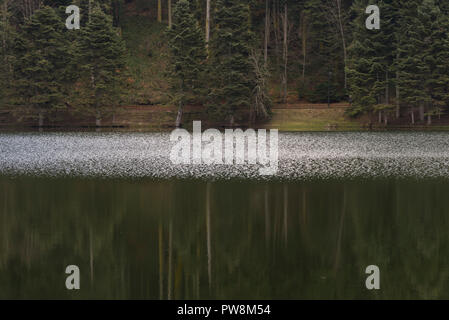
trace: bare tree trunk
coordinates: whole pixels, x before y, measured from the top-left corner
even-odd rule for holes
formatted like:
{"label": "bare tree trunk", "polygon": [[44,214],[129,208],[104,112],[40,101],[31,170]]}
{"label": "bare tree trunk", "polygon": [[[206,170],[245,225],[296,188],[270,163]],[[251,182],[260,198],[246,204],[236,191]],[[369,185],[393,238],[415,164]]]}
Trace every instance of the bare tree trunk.
{"label": "bare tree trunk", "polygon": [[344,25],[345,16],[344,15],[342,5],[342,0],[326,0],[323,4],[322,8],[326,13],[326,17],[330,26],[333,27],[337,27],[341,38],[344,58],[344,88],[347,89],[347,73],[346,69],[347,63],[347,49],[345,32]]}
{"label": "bare tree trunk", "polygon": [[20,4],[19,9],[21,13],[25,20],[29,19],[31,17],[35,10],[40,8],[41,1],[37,0],[22,0]]}
{"label": "bare tree trunk", "polygon": [[172,2],[171,0],[167,0],[168,2],[168,25],[170,29],[172,26]]}
{"label": "bare tree trunk", "polygon": [[427,124],[430,125],[432,124],[432,118],[430,114],[428,114],[427,117]]}
{"label": "bare tree trunk", "polygon": [[283,56],[284,64],[283,85],[283,99],[284,103],[287,103],[288,89],[288,6],[286,2],[284,6],[283,31]]}
{"label": "bare tree trunk", "polygon": [[211,7],[210,0],[207,0],[206,5],[206,43],[207,47],[209,45],[210,37],[210,11]]}
{"label": "bare tree trunk", "polygon": [[420,103],[419,108],[419,113],[420,121],[424,121],[425,119],[425,115],[424,104],[422,103]]}
{"label": "bare tree trunk", "polygon": [[[269,19],[270,21],[269,4],[269,0],[266,0],[265,19],[265,30],[264,49],[264,60],[266,68],[268,64],[268,46],[269,38],[270,26]],[[208,0],[209,3],[210,0]]]}
{"label": "bare tree trunk", "polygon": [[414,108],[411,108],[411,120],[413,126],[415,123]]}
{"label": "bare tree trunk", "polygon": [[396,118],[398,119],[400,116],[400,90],[399,83],[400,75],[398,71],[396,74]]}
{"label": "bare tree trunk", "polygon": [[347,52],[346,41],[343,24],[342,18],[341,7],[341,0],[339,0],[337,1],[338,5],[338,11],[339,23],[342,40],[343,49],[344,59],[344,87],[346,90],[347,86],[347,73],[346,69],[347,63]]}
{"label": "bare tree trunk", "polygon": [[[7,32],[6,31],[8,27],[8,1],[10,0],[4,0],[2,13],[3,15],[3,21],[4,27],[2,40],[4,53],[5,51],[6,53]],[[5,53],[4,58],[5,66],[7,62],[7,56]]]}
{"label": "bare tree trunk", "polygon": [[101,115],[99,111],[97,111],[96,116],[96,127],[101,127],[101,121],[102,123]]}
{"label": "bare tree trunk", "polygon": [[303,62],[302,73],[302,77],[303,87],[305,83],[306,64],[307,48],[307,25],[306,16],[304,12],[302,12],[301,15],[301,34],[302,46]]}
{"label": "bare tree trunk", "polygon": [[180,102],[178,110],[178,112],[175,125],[177,127],[175,128],[180,128],[182,123],[183,109],[183,107],[182,102]]}
{"label": "bare tree trunk", "polygon": [[387,69],[386,72],[386,76],[385,74],[386,80],[385,95],[385,99],[387,106],[390,102],[389,93],[389,74]]}
{"label": "bare tree trunk", "polygon": [[161,0],[158,0],[158,6],[157,11],[158,9],[157,13],[158,11],[158,22],[161,23],[162,21],[162,5]]}
{"label": "bare tree trunk", "polygon": [[38,126],[40,130],[43,126],[44,121],[44,117],[43,113],[41,109],[39,109],[38,118]]}
{"label": "bare tree trunk", "polygon": [[[273,22],[273,26],[275,45],[276,67],[276,71],[279,72],[280,66],[280,36],[279,15],[280,15],[277,4],[277,1],[273,1],[272,18]],[[281,81],[279,93],[279,97],[282,97],[282,78]]]}
{"label": "bare tree trunk", "polygon": [[381,123],[382,123],[382,111],[379,111],[378,118],[378,122]]}

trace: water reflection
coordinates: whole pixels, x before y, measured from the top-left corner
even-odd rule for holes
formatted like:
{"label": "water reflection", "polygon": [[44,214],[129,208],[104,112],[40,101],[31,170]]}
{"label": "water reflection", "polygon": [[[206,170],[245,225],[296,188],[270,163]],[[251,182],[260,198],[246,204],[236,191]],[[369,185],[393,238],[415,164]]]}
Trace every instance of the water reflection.
{"label": "water reflection", "polygon": [[[448,181],[328,181],[300,183],[203,182],[90,180],[66,179],[0,178],[0,298],[49,298],[66,299],[89,298],[124,299],[236,299],[397,298],[449,298],[448,282],[449,214]],[[65,289],[65,267],[71,264],[79,265],[81,272],[81,291],[72,292]],[[372,264],[379,265],[381,272],[381,290],[374,292],[365,289],[365,268]]]}

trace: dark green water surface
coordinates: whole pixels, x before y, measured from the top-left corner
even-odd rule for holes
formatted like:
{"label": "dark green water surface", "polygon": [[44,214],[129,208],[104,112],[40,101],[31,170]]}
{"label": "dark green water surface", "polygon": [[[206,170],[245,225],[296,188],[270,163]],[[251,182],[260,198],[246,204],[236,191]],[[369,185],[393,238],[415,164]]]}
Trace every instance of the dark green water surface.
{"label": "dark green water surface", "polygon": [[[0,299],[44,298],[69,299],[267,299],[372,299],[401,298],[410,299],[449,298],[449,180],[381,180],[294,182],[290,183],[162,181],[139,180],[16,178],[0,177]],[[81,272],[81,290],[67,291],[65,268],[69,265],[78,265]],[[365,268],[370,265],[380,266],[381,290],[367,291]]]}

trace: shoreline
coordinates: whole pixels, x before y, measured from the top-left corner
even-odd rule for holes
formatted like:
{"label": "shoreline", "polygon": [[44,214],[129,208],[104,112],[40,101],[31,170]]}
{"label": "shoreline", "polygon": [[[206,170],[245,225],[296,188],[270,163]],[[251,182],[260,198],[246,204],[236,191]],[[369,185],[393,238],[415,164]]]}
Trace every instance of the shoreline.
{"label": "shoreline", "polygon": [[[215,128],[219,129],[234,128],[277,129],[281,132],[352,132],[359,131],[363,132],[400,131],[449,131],[449,118],[444,117],[438,122],[428,125],[424,122],[415,125],[407,124],[407,119],[403,117],[387,125],[377,123],[374,116],[366,116],[354,119],[345,115],[347,104],[331,104],[330,108],[325,104],[300,103],[276,104],[272,110],[273,114],[270,120],[249,125],[247,120],[248,116],[247,110],[241,110],[239,114],[241,119],[232,128],[224,122],[210,121],[204,107],[200,106],[186,106],[183,119],[183,128],[190,130],[194,121],[202,121],[204,128]],[[177,113],[177,108],[173,106],[151,105],[119,106],[115,113],[104,117],[100,126],[95,126],[95,117],[76,112],[74,108],[69,108],[48,114],[45,119],[42,127],[37,126],[38,118],[37,113],[22,107],[0,109],[0,132],[48,131],[52,132],[83,131],[152,132],[173,130]]]}

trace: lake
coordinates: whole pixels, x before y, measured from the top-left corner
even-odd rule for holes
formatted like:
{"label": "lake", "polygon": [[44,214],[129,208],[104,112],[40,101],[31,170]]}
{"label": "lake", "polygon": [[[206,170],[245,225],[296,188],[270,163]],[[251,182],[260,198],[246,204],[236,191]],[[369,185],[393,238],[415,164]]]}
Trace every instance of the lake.
{"label": "lake", "polygon": [[[449,153],[449,133],[422,132],[414,133],[285,133],[279,134],[279,173],[269,179],[258,177],[253,166],[218,167],[198,166],[177,167],[169,163],[170,144],[166,133],[8,133],[0,135],[0,299],[44,298],[72,299],[400,299],[449,298]],[[81,290],[71,292],[65,288],[65,267],[77,264],[81,273]],[[380,290],[367,290],[365,268],[374,264],[380,268]]]}

